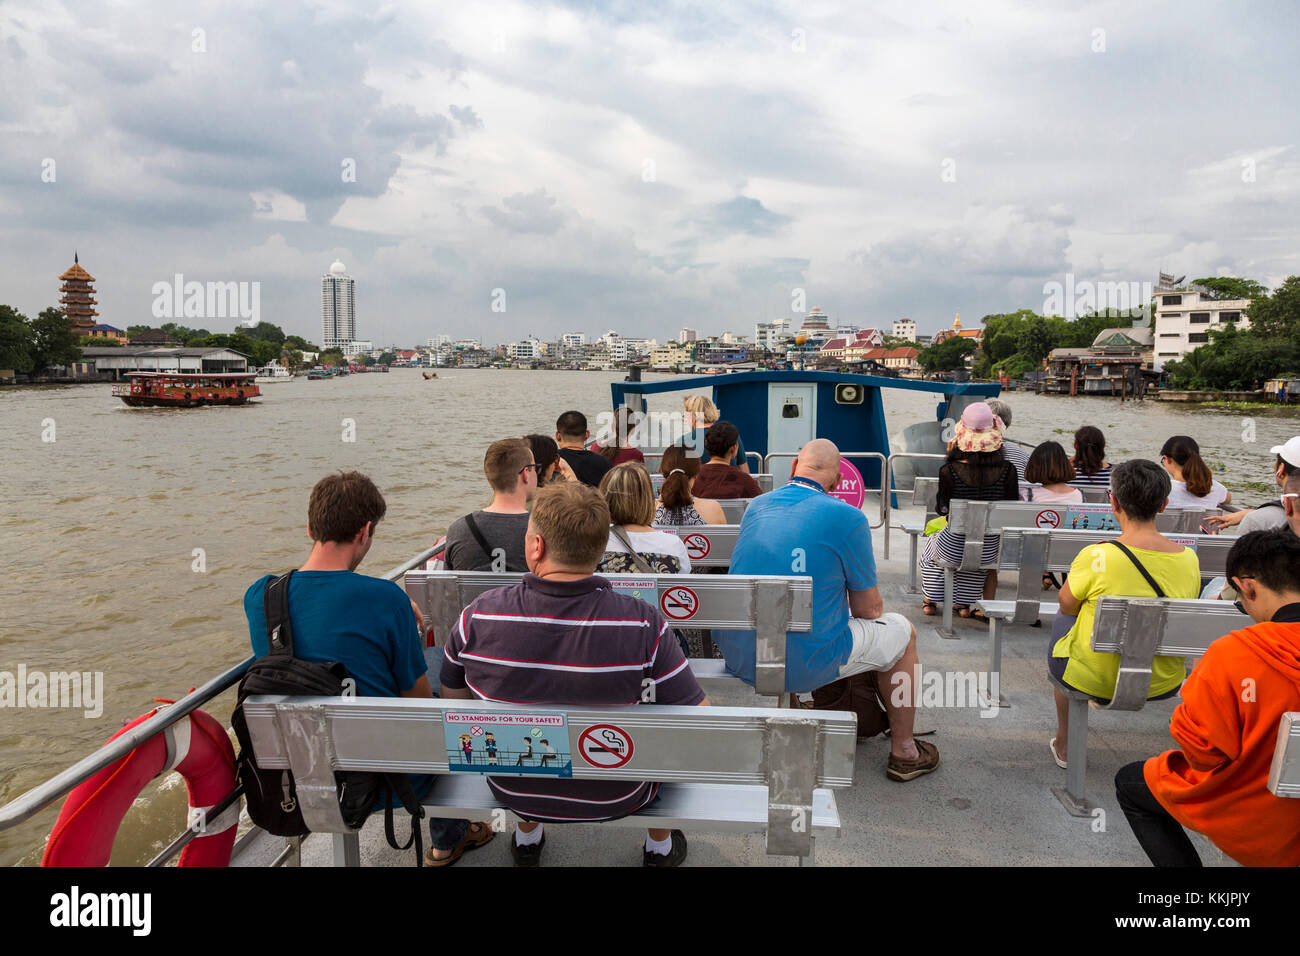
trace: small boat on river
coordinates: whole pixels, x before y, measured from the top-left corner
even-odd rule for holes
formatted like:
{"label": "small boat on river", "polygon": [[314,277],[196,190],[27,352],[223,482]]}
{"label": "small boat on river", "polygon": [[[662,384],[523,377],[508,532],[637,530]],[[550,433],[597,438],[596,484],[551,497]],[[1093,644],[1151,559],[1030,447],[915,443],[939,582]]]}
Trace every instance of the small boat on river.
{"label": "small boat on river", "polygon": [[242,405],[261,394],[253,373],[225,373],[191,374],[164,372],[134,372],[128,374],[128,382],[113,386],[112,394],[131,407],[195,407],[205,405]]}

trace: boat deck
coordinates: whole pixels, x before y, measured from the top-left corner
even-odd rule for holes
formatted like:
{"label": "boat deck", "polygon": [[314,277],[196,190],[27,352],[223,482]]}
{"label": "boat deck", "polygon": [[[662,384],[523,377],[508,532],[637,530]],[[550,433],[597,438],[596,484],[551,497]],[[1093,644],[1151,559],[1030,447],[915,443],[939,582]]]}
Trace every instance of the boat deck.
{"label": "boat deck", "polygon": [[[841,836],[816,840],[817,865],[1150,866],[1114,799],[1113,776],[1121,766],[1172,747],[1167,724],[1177,700],[1154,702],[1138,713],[1090,712],[1087,781],[1088,796],[1105,814],[1092,819],[1071,817],[1050,790],[1065,781],[1065,772],[1054,764],[1047,745],[1055,730],[1054,697],[1045,672],[1049,629],[1008,624],[1005,630],[1001,692],[1010,705],[987,718],[979,707],[918,710],[915,727],[941,750],[939,770],[905,784],[885,778],[889,739],[878,737],[859,742],[854,787],[835,791],[842,822]],[[988,665],[987,624],[955,618],[956,640],[942,639],[934,629],[940,618],[922,615],[919,595],[907,594],[908,539],[899,526],[922,515],[895,509],[890,559],[885,560],[881,529],[873,529],[878,573],[886,611],[903,612],[916,627],[922,670],[984,673]],[[641,850],[638,829],[549,824],[544,866],[639,866]],[[690,854],[685,866],[747,866],[794,865],[794,859],[766,856],[763,836],[688,831]],[[362,865],[411,866],[411,850],[401,854],[387,846],[378,814],[361,831]],[[456,866],[510,866],[506,833],[465,857]],[[709,693],[715,703],[736,706],[775,706],[775,700],[738,687]],[[303,865],[331,865],[333,852],[329,838],[314,835],[303,843]],[[237,861],[237,865],[265,865],[284,844],[268,838]],[[1236,865],[1201,836],[1191,836],[1207,866]],[[1000,597],[1014,593],[1014,578],[1009,572],[1001,575]],[[879,507],[869,499],[863,510],[876,516]]]}

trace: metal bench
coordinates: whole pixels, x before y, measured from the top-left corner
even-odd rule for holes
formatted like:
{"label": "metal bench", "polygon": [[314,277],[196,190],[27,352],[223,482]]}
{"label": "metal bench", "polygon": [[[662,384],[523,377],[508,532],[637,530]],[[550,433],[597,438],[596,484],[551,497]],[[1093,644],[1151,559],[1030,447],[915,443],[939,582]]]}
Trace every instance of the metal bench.
{"label": "metal bench", "polygon": [[739,534],[739,524],[722,525],[697,525],[685,526],[653,525],[654,529],[677,535],[682,539],[691,561],[692,568],[728,568]]}
{"label": "metal bench", "polygon": [[[812,579],[806,576],[692,575],[605,575],[615,587],[654,603],[671,623],[689,627],[729,629],[752,629],[756,631],[756,693],[777,696],[785,695],[786,632],[809,632],[812,628]],[[432,626],[438,643],[444,644],[462,610],[487,589],[518,583],[523,574],[513,573],[441,571],[408,571],[403,582],[407,593],[419,605],[427,623]],[[709,659],[705,667],[698,658],[691,661],[698,680],[737,682]]]}
{"label": "metal bench", "polygon": [[[1240,612],[1230,603],[1217,601],[1107,597],[1099,599],[1090,644],[1093,651],[1119,654],[1120,660],[1116,686],[1111,701],[1100,706],[1109,711],[1139,711],[1147,704],[1154,656],[1200,658],[1215,640],[1253,622]],[[1088,715],[1091,696],[1058,684],[1069,699],[1067,766],[1066,786],[1052,788],[1054,793],[1072,816],[1092,817],[1093,805],[1085,797]]]}
{"label": "metal bench", "polygon": [[[751,474],[759,486],[762,493],[766,493],[772,491],[774,486],[774,479],[772,474],[768,473]],[[654,492],[657,498],[661,491],[665,478],[662,474],[654,473],[651,476]]]}
{"label": "metal bench", "polygon": [[[292,770],[305,822],[313,832],[334,834],[334,865],[360,865],[358,834],[347,827],[338,808],[335,771],[360,770],[442,775],[423,802],[429,815],[464,819],[495,810],[494,825],[503,825],[511,816],[492,795],[481,772],[451,770],[443,716],[450,713],[469,723],[478,714],[485,723],[502,714],[544,714],[550,720],[562,719],[572,779],[662,781],[660,800],[642,812],[604,825],[765,832],[767,854],[797,856],[802,864],[814,863],[814,833],[838,833],[841,823],[832,789],[852,786],[856,745],[856,719],[852,713],[721,707],[637,706],[627,708],[525,707],[476,701],[429,699],[253,696],[244,705],[254,751],[261,767]],[[586,756],[583,736],[600,727],[617,731],[629,748],[621,762]],[[512,767],[493,767],[493,776],[511,776]]]}
{"label": "metal bench", "polygon": [[[1078,509],[1078,505],[999,501],[976,501],[955,499],[950,502],[949,528],[953,533],[966,535],[962,558],[958,564],[943,565],[944,582],[942,626],[937,629],[942,637],[955,638],[952,628],[952,606],[954,575],[956,571],[992,570],[998,567],[998,563],[983,564],[983,542],[986,535],[999,532],[1008,527],[1035,527],[1049,530],[1069,528],[1071,509]],[[1164,534],[1196,534],[1206,516],[1220,513],[1216,510],[1197,509],[1165,510],[1156,517],[1156,528]],[[1089,514],[1103,517],[1114,513],[1094,505],[1086,505]]]}
{"label": "metal bench", "polygon": [[1280,719],[1277,740],[1269,774],[1267,786],[1269,791],[1279,797],[1300,798],[1300,712],[1284,713]]}
{"label": "metal bench", "polygon": [[[994,686],[992,675],[999,674],[1004,625],[1008,623],[1029,624],[1054,618],[1059,609],[1058,602],[1039,600],[1043,573],[1065,573],[1082,550],[1117,538],[1120,532],[1062,530],[1050,531],[1034,528],[1004,528],[1001,533],[998,563],[998,571],[1018,571],[1016,595],[1012,600],[980,600],[975,605],[988,619],[990,646],[990,687]],[[1174,535],[1173,539],[1195,548],[1203,577],[1225,574],[1227,555],[1237,538],[1217,535]],[[1000,706],[1008,706],[1004,698],[998,697]],[[980,703],[990,707],[992,702],[987,700]]]}
{"label": "metal bench", "polygon": [[[919,537],[923,534],[925,525],[937,515],[937,500],[938,478],[918,477],[914,479],[912,504],[925,507],[925,520],[921,523],[906,523],[902,526],[905,533],[909,535],[909,577],[907,589],[908,593],[920,593],[917,584],[917,573]],[[1083,488],[1084,504],[1108,504],[1107,488]],[[1021,481],[1022,488],[1035,486]]]}

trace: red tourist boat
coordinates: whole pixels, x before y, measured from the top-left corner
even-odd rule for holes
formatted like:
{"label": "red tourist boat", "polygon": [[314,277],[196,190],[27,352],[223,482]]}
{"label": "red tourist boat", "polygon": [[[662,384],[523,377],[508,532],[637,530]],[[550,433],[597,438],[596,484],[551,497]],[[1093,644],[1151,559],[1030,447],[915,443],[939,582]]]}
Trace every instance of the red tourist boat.
{"label": "red tourist boat", "polygon": [[204,405],[241,405],[262,394],[255,380],[255,373],[227,373],[187,374],[164,372],[128,372],[129,383],[114,385],[112,394],[131,406],[193,407]]}

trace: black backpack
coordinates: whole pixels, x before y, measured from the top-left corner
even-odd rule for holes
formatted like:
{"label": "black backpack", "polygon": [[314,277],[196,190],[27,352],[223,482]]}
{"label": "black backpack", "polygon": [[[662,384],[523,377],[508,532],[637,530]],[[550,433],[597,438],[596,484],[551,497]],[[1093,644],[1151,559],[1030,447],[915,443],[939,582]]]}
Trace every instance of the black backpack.
{"label": "black backpack", "polygon": [[[292,771],[260,768],[256,762],[242,706],[249,695],[342,696],[350,676],[343,662],[317,663],[295,658],[288,606],[289,572],[268,582],[264,597],[269,655],[255,660],[241,681],[231,723],[239,742],[238,775],[243,788],[248,813],[255,825],[276,836],[303,836],[310,832],[302,816]],[[384,804],[386,838],[393,849],[406,850],[414,843],[418,866],[423,866],[423,851],[419,820],[425,815],[406,774],[352,771],[336,771],[340,808],[344,821],[352,830],[359,830],[379,802]],[[397,843],[393,822],[393,800],[394,794],[411,815],[412,836],[404,846]]]}

